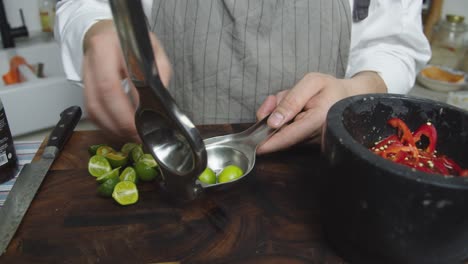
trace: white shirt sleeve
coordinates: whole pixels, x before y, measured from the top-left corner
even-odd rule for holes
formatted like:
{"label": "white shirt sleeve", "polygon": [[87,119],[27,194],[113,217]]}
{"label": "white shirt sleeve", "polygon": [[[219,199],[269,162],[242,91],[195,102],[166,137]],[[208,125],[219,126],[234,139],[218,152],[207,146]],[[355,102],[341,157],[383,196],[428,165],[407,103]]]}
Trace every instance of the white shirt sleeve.
{"label": "white shirt sleeve", "polygon": [[[104,0],[63,0],[58,2],[56,7],[55,34],[55,38],[61,47],[61,53],[62,61],[65,73],[68,79],[75,81],[81,81],[82,77],[83,43],[84,36],[88,29],[98,21],[106,19],[112,19],[112,15],[108,1]],[[145,13],[148,17],[151,11],[152,0],[142,0]]]}
{"label": "white shirt sleeve", "polygon": [[[362,71],[375,71],[380,75],[386,84],[389,93],[398,93],[405,94],[413,87],[417,73],[421,70],[430,58],[431,54],[429,43],[427,39],[423,33],[421,16],[422,8],[422,1],[406,0],[379,0],[370,2],[369,13],[367,18],[360,22],[352,23],[350,54],[346,77],[349,78]],[[350,0],[352,8],[354,0]]]}

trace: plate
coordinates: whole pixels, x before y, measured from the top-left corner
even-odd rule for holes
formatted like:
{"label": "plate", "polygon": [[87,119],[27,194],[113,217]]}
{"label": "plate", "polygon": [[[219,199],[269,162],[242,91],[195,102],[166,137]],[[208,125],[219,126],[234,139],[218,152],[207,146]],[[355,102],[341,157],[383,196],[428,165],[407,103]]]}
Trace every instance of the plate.
{"label": "plate", "polygon": [[[417,81],[422,85],[427,88],[435,91],[444,92],[458,91],[466,87],[467,83],[468,76],[466,72],[456,70],[442,66],[428,65],[417,75]],[[465,76],[456,81],[445,81],[427,77],[424,73],[430,70],[434,70],[434,69],[438,70],[438,71],[447,76],[441,76],[440,79],[449,79],[445,77],[453,77],[457,75],[461,75]]]}

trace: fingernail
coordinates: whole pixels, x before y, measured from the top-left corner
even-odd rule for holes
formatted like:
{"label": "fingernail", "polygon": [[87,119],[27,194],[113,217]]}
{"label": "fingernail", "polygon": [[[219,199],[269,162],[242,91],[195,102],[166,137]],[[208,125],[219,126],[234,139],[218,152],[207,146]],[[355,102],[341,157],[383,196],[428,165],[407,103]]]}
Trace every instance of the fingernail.
{"label": "fingernail", "polygon": [[282,121],[284,120],[284,116],[280,113],[279,112],[275,112],[270,116],[269,120],[272,125],[276,127],[280,125],[281,125]]}

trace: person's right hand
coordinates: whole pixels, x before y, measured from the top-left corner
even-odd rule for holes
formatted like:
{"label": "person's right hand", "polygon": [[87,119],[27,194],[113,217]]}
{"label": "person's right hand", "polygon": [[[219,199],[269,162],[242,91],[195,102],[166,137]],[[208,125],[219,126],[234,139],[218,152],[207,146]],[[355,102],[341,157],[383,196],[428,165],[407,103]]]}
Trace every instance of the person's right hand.
{"label": "person's right hand", "polygon": [[[130,140],[135,140],[139,141],[134,119],[135,110],[138,103],[138,94],[135,88],[129,80],[130,91],[128,96],[122,86],[122,80],[127,77],[126,63],[121,50],[119,40],[112,21],[108,20],[103,20],[93,25],[88,31],[85,36],[84,42],[83,73],[84,86],[85,106],[89,119],[99,127],[111,135]],[[161,45],[154,34],[150,32],[150,37],[160,77],[164,85],[167,87],[171,73],[171,66],[167,57]]]}

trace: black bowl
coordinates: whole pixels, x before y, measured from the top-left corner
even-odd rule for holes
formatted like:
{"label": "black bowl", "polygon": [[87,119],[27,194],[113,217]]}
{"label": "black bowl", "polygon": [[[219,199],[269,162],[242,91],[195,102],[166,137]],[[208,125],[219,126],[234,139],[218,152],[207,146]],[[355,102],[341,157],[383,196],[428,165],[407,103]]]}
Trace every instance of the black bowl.
{"label": "black bowl", "polygon": [[368,94],[348,98],[337,102],[328,113],[322,139],[322,153],[328,164],[326,183],[322,197],[323,223],[327,239],[340,255],[352,263],[415,263],[419,264],[440,263],[461,263],[468,258],[468,178],[450,177],[418,171],[382,158],[367,150],[377,141],[396,132],[386,121],[394,116],[404,120],[412,131],[429,121],[435,125],[438,135],[437,151],[453,159],[463,168],[468,169],[468,112],[444,103],[401,95],[385,94]]}

